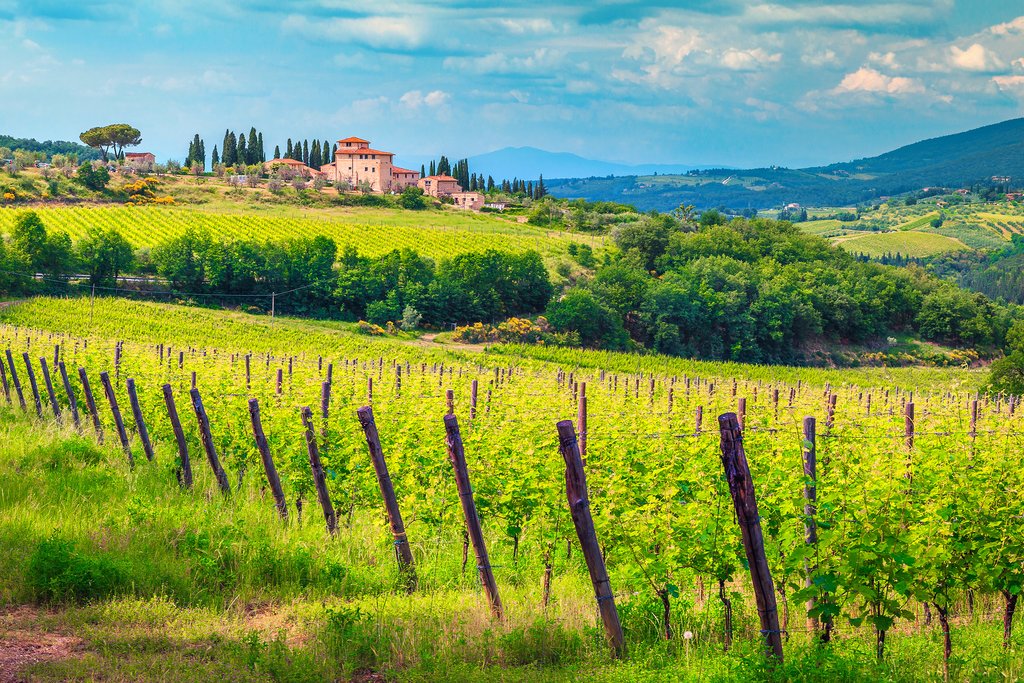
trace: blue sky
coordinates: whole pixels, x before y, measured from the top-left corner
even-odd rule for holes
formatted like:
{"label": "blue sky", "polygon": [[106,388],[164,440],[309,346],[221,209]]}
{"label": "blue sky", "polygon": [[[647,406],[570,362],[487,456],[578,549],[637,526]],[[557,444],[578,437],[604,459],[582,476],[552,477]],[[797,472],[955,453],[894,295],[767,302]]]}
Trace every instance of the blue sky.
{"label": "blue sky", "polygon": [[630,162],[797,166],[869,156],[905,143],[1024,115],[1024,4],[1017,0],[912,0],[817,2],[811,0],[551,1],[348,2],[341,0],[147,0],[133,3],[48,0],[0,0],[0,132],[24,137],[73,139],[91,125],[125,121],[143,130],[143,147],[162,159],[184,157],[190,137],[199,131],[211,151],[226,127],[263,130],[270,150],[288,137],[332,139],[355,134],[399,155],[395,163],[440,153],[464,157],[506,146],[530,145],[594,158]]}

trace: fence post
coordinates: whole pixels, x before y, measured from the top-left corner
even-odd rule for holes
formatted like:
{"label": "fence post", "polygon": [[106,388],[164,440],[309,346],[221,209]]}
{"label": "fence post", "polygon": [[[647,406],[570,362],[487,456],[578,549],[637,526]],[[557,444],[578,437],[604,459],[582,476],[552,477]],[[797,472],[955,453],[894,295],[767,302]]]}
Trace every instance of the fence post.
{"label": "fence post", "polygon": [[286,522],[288,518],[287,503],[278,473],[274,464],[267,440],[261,422],[259,405],[257,398],[251,398],[248,402],[253,434],[265,471],[280,517]]}
{"label": "fence post", "polygon": [[907,450],[912,450],[914,445],[915,419],[915,404],[912,402],[907,402],[904,409],[905,443]]}
{"label": "fence post", "polygon": [[130,467],[134,467],[134,458],[131,451],[126,432],[123,420],[118,404],[114,390],[107,372],[101,372],[100,377],[104,390],[114,418],[115,425],[121,444],[123,450],[127,456]]}
{"label": "fence post", "polygon": [[417,582],[412,555],[393,485],[382,450],[378,432],[371,407],[365,406],[357,409],[357,415],[365,436],[371,460],[374,467],[382,497],[384,501],[387,514],[394,541],[395,550],[400,572],[405,579],[407,590],[411,592],[415,589]]}
{"label": "fence post", "polygon": [[451,388],[446,391],[446,403],[447,415],[454,415],[454,392]]}
{"label": "fence post", "polygon": [[471,420],[475,419],[477,412],[478,384],[478,382],[475,378],[471,383],[470,404],[470,418]]}
{"label": "fence post", "polygon": [[206,412],[198,389],[194,388],[190,390],[190,397],[197,420],[200,432],[203,447],[220,489],[225,496],[230,495],[231,491],[229,482],[226,473],[221,465],[212,436],[209,418]]}
{"label": "fence post", "polygon": [[91,390],[86,371],[84,367],[79,367],[78,371],[80,380],[82,384],[83,392],[86,402],[86,406],[91,416],[98,442],[102,444],[104,440],[104,435],[101,421],[98,412],[94,396]]}
{"label": "fence post", "polygon": [[733,501],[751,576],[761,627],[761,633],[765,638],[769,651],[779,662],[783,662],[783,649],[774,586],[766,558],[762,532],[754,488],[742,442],[742,434],[735,413],[727,413],[719,416],[722,462]]}
{"label": "fence post", "polygon": [[[805,544],[809,546],[816,546],[818,542],[816,519],[816,422],[814,417],[808,416],[803,419],[803,469],[805,480],[803,495],[805,502],[804,508]],[[832,623],[831,616],[826,616],[823,620],[825,629],[821,636],[822,642],[830,641]],[[811,566],[805,560],[806,584],[807,588],[812,585],[812,575],[817,569],[817,565]],[[808,616],[807,621],[808,631],[817,632],[819,625],[819,618]],[[809,613],[815,606],[815,600],[811,597],[805,605]]]}
{"label": "fence post", "polygon": [[444,418],[448,456],[453,467],[457,487],[468,533],[475,552],[480,580],[488,597],[492,614],[496,618],[503,619],[503,609],[484,539],[476,507],[473,498],[458,421],[454,414],[448,414]]}
{"label": "fence post", "polygon": [[23,355],[23,359],[27,369],[27,373],[34,400],[35,409],[38,417],[43,417],[41,399],[34,373],[28,353],[26,351]]}
{"label": "fence post", "polygon": [[61,420],[61,411],[58,404],[47,362],[46,357],[40,357],[41,368],[48,397],[55,418],[59,423]]}
{"label": "fence post", "polygon": [[[78,409],[77,400],[69,379],[64,362],[60,361],[58,364],[58,368],[69,403],[69,408],[75,429],[79,431],[81,430],[80,418]],[[8,403],[10,401],[8,396]]]}
{"label": "fence post", "polygon": [[[321,388],[321,430],[322,448],[326,449],[328,441],[328,425],[329,411],[332,381],[329,379],[322,383]],[[332,365],[328,364],[328,376],[330,376],[330,372]]]}
{"label": "fence post", "polygon": [[0,384],[2,384],[2,388],[6,402],[9,406],[12,402],[10,391],[10,388],[7,377],[7,373],[3,361],[0,359]]}
{"label": "fence post", "polygon": [[624,649],[624,638],[603,556],[598,542],[590,509],[586,480],[580,449],[571,421],[565,420],[557,423],[560,451],[566,465],[566,492],[571,515],[588,569],[607,638],[616,656],[621,655]]}
{"label": "fence post", "polygon": [[27,406],[25,401],[23,392],[15,366],[11,350],[8,348],[6,351],[6,356],[8,361],[8,365],[11,375],[11,380],[15,388],[22,411],[27,410]]}
{"label": "fence post", "polygon": [[312,420],[312,412],[309,406],[304,406],[301,410],[302,421],[305,428],[305,436],[311,469],[318,500],[322,508],[328,532],[333,536],[337,530],[337,517],[330,499],[326,483],[326,477],[320,457]]}
{"label": "fence post", "polygon": [[180,483],[187,489],[192,489],[193,483],[193,478],[188,447],[176,408],[171,385],[165,383],[162,388],[168,415],[177,444],[182,471],[182,477]]}
{"label": "fence post", "polygon": [[153,448],[145,422],[137,395],[135,382],[133,378],[126,379],[126,388],[138,434],[143,446],[146,457],[149,461],[153,461],[154,457],[154,453]]}

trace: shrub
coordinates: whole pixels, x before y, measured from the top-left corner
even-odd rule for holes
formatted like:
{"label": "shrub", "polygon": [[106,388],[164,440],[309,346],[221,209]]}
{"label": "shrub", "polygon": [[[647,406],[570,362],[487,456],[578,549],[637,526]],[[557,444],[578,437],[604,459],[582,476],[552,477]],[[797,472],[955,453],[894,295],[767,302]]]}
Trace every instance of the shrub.
{"label": "shrub", "polygon": [[40,543],[30,558],[27,567],[27,583],[37,601],[50,603],[73,602],[85,602],[110,596],[125,590],[128,585],[128,576],[121,564],[106,556],[92,554],[78,550],[73,541],[53,536]]}

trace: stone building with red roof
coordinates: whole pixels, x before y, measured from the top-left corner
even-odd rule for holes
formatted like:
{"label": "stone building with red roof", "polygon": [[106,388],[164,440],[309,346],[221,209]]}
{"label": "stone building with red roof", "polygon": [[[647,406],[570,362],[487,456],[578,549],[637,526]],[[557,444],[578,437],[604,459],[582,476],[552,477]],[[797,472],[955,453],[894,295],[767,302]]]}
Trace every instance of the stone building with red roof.
{"label": "stone building with red roof", "polygon": [[371,190],[378,193],[399,192],[407,187],[416,185],[420,174],[416,171],[395,166],[393,162],[394,153],[371,148],[369,141],[358,137],[349,137],[337,141],[337,146],[332,163],[321,166],[320,170],[335,184],[347,183],[351,188],[358,188],[363,182],[368,183]]}

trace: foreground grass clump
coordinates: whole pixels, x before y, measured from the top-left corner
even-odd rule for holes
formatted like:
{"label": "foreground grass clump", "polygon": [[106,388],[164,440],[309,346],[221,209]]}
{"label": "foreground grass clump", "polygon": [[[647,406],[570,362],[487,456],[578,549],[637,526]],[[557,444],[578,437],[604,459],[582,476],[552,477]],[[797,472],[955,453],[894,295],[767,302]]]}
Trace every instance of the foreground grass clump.
{"label": "foreground grass clump", "polygon": [[26,571],[26,584],[36,599],[47,603],[84,602],[105,598],[124,591],[127,585],[127,573],[122,564],[105,555],[86,552],[77,549],[73,541],[52,536],[39,544],[29,559]]}

